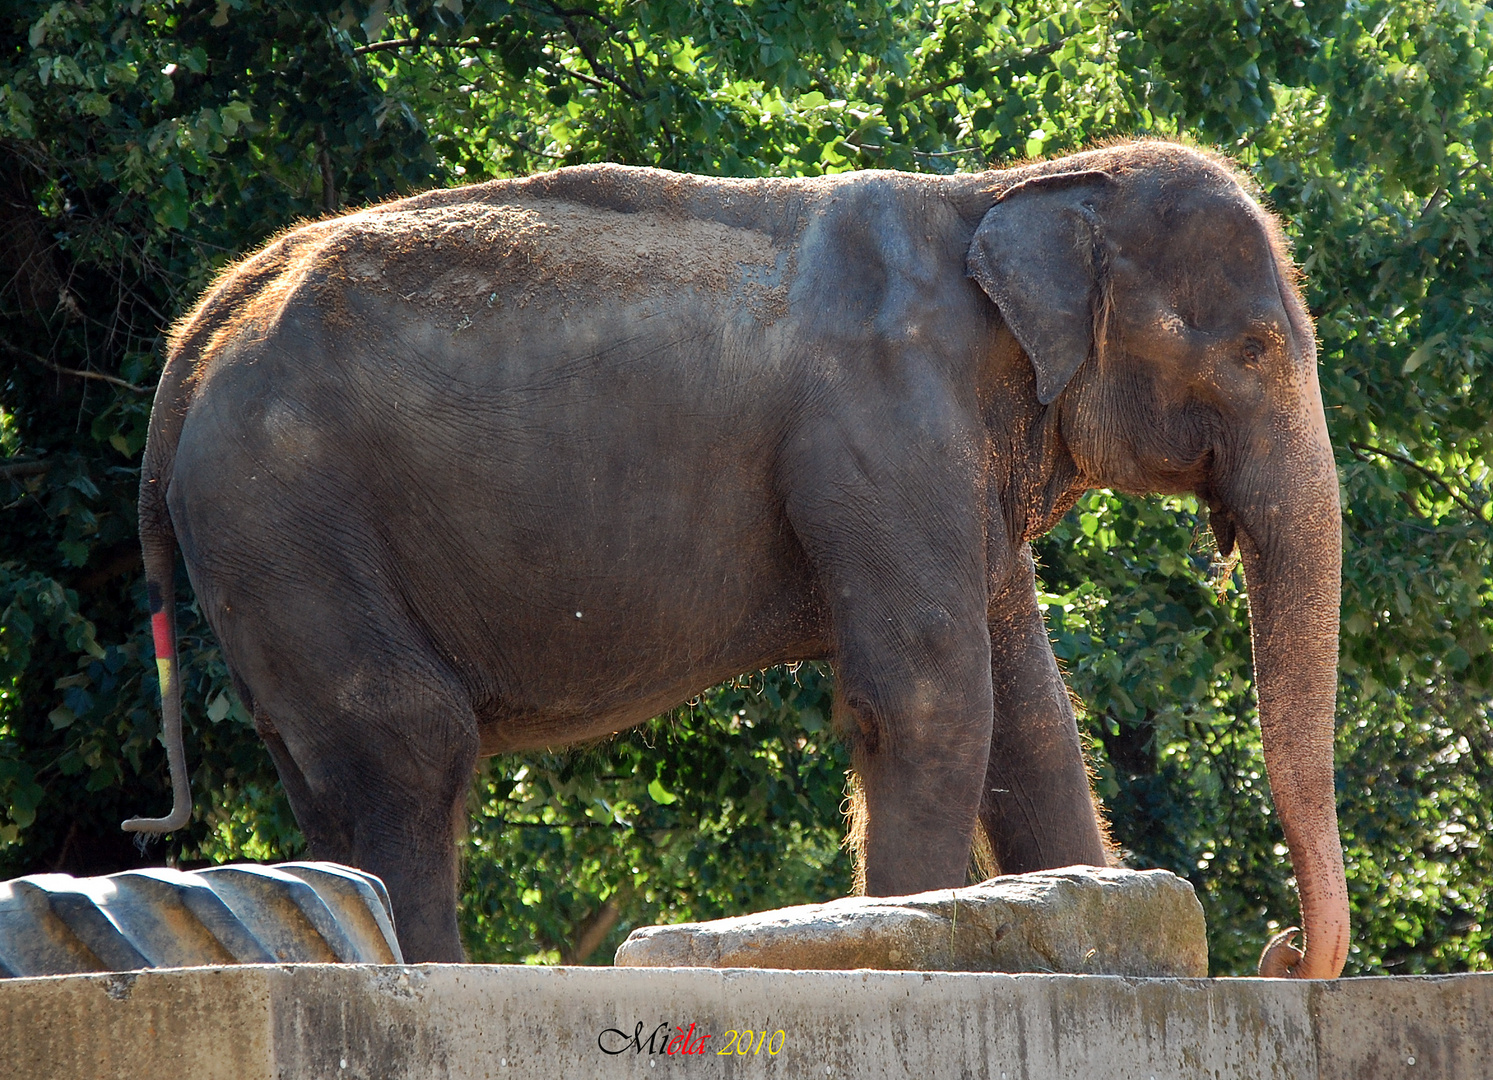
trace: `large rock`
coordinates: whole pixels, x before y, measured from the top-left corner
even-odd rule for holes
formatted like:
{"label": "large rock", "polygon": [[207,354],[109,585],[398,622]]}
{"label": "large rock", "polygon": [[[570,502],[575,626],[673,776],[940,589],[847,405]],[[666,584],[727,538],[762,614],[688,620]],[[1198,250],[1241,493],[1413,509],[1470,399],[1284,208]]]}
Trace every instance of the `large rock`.
{"label": "large rock", "polygon": [[854,897],[708,922],[636,929],[617,951],[615,965],[630,967],[674,967],[1025,972],[1193,977],[1208,975],[1204,913],[1189,883],[1167,871],[1074,867],[994,878],[976,886],[889,898]]}

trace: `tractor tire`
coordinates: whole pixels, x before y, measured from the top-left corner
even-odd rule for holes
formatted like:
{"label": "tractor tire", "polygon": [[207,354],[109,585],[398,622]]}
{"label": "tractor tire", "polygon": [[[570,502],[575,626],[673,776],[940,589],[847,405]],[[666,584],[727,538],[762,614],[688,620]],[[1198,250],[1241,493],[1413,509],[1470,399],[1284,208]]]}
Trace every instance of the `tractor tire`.
{"label": "tractor tire", "polygon": [[210,965],[290,962],[403,964],[385,885],[376,876],[329,862],[294,862],[273,865],[233,864],[186,872],[165,868],[128,871],[104,877],[76,878],[66,874],[40,874],[0,882],[0,978]]}

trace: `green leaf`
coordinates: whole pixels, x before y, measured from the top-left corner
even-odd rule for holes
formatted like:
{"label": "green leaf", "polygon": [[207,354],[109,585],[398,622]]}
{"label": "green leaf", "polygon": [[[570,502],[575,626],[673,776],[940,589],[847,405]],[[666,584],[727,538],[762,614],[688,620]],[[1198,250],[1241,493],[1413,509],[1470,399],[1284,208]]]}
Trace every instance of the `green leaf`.
{"label": "green leaf", "polygon": [[678,797],[664,789],[659,779],[655,778],[648,784],[647,791],[651,799],[659,805],[672,805],[678,801]]}
{"label": "green leaf", "polygon": [[113,105],[105,95],[95,92],[89,92],[79,96],[77,100],[77,109],[86,115],[97,117],[105,117],[112,111]]}
{"label": "green leaf", "polygon": [[82,567],[87,563],[90,550],[90,546],[88,542],[81,540],[63,540],[58,543],[58,547],[67,563],[74,567]]}
{"label": "green leaf", "polygon": [[229,101],[219,111],[222,133],[229,138],[237,134],[240,126],[250,122],[253,116],[252,109],[249,103],[242,101]]}
{"label": "green leaf", "polygon": [[1435,349],[1445,341],[1446,334],[1439,333],[1427,339],[1411,353],[1401,368],[1401,374],[1409,374],[1415,371],[1431,358]]}

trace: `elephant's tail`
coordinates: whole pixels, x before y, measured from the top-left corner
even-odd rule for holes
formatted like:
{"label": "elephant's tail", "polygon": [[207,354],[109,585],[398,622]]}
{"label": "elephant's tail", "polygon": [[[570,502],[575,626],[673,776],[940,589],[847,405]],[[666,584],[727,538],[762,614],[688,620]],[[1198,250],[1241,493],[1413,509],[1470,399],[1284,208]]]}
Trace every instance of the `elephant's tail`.
{"label": "elephant's tail", "polygon": [[[176,644],[174,576],[175,572],[176,538],[165,500],[167,478],[151,467],[164,455],[150,453],[148,448],[142,475],[140,498],[140,533],[153,640],[162,702],[163,724],[162,738],[166,748],[173,795],[171,812],[160,818],[133,817],[121,823],[126,832],[167,833],[183,827],[191,817],[192,802],[184,753],[182,714],[182,693]],[[152,431],[152,437],[162,432]],[[175,455],[165,455],[168,461]]]}
{"label": "elephant's tail", "polygon": [[128,832],[163,833],[181,828],[190,820],[192,804],[183,744],[182,697],[175,628],[175,570],[177,539],[167,504],[167,494],[186,417],[204,372],[210,367],[224,328],[254,306],[255,298],[291,265],[298,246],[321,235],[316,228],[303,228],[284,237],[225,272],[194,309],[171,329],[167,361],[156,391],[142,467],[139,503],[139,524],[163,714],[162,740],[166,747],[173,794],[172,812],[161,818],[130,818],[121,827]]}

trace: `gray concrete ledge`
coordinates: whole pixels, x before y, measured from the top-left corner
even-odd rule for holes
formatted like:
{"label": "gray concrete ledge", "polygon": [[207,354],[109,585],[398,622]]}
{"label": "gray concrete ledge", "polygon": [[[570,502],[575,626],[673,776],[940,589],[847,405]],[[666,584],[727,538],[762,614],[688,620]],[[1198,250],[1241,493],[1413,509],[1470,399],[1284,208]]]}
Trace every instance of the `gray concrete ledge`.
{"label": "gray concrete ledge", "polygon": [[[1142,979],[1102,976],[894,972],[322,965],[214,967],[0,980],[0,1074],[26,1080],[105,1077],[382,1080],[386,1078],[757,1077],[965,1077],[995,1080],[1169,1080],[1174,1078],[1314,1080],[1416,1078],[1487,1080],[1493,1068],[1493,974],[1301,983],[1247,979]],[[723,1056],[729,1029],[770,1032],[779,1052]],[[691,1050],[708,1034],[703,1053],[667,1054],[664,1036],[692,1024]]]}

